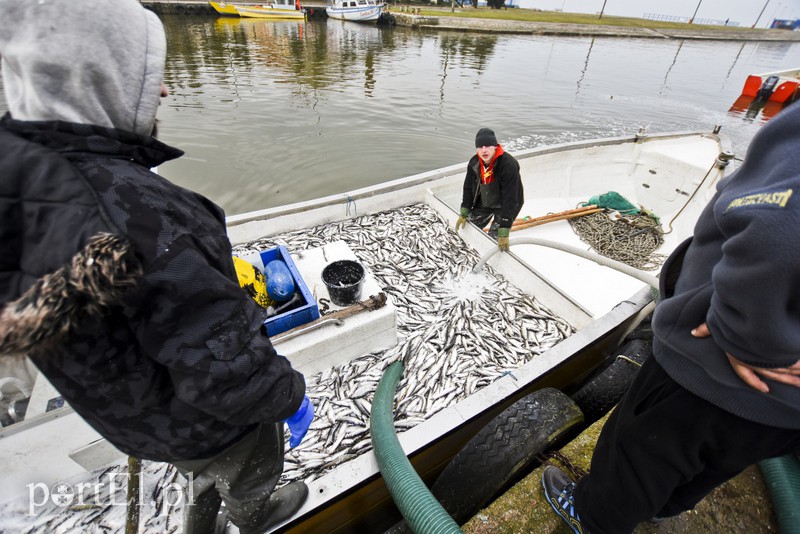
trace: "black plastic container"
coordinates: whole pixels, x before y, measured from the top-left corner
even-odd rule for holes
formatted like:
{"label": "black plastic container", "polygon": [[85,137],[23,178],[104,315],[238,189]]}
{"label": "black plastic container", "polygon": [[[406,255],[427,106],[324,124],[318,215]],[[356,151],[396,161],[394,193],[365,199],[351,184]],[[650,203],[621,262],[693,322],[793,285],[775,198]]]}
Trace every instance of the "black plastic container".
{"label": "black plastic container", "polygon": [[350,260],[338,260],[327,265],[322,272],[322,280],[327,288],[332,301],[335,305],[342,306],[349,306],[359,301],[365,277],[365,269],[360,263]]}

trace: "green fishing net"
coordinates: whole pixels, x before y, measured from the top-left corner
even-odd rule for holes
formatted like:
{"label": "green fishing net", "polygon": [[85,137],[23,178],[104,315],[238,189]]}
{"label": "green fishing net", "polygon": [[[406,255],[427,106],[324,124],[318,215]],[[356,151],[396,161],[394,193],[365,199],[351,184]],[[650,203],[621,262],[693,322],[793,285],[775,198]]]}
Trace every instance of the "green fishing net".
{"label": "green fishing net", "polygon": [[634,205],[617,192],[611,191],[604,194],[593,196],[583,205],[591,205],[593,204],[600,208],[617,211],[622,214],[638,214],[641,210],[636,206]]}

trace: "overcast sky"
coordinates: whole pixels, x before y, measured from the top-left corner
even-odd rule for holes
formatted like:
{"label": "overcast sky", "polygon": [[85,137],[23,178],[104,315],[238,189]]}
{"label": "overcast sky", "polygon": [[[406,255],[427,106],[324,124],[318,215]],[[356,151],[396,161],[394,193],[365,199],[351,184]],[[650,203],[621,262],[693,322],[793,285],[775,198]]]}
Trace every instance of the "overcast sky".
{"label": "overcast sky", "polygon": [[[758,21],[758,28],[769,27],[773,19],[800,19],[800,0],[605,0],[604,14],[619,16],[642,17],[647,13],[691,18],[697,9],[696,19],[709,19],[724,20],[729,19],[731,23],[738,22],[740,27],[751,27],[756,21],[763,9],[763,13]],[[513,4],[518,4],[522,7],[546,10],[562,10],[566,12],[589,13],[599,13],[603,7],[604,0],[513,0]]]}

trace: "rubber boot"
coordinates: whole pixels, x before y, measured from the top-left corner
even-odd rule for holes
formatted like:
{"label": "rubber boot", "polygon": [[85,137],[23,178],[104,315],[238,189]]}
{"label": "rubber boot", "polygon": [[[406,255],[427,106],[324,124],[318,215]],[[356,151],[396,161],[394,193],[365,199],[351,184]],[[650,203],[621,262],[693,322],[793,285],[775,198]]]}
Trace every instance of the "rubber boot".
{"label": "rubber boot", "polygon": [[218,530],[218,518],[221,502],[221,495],[212,487],[195,498],[193,503],[187,503],[184,512],[184,532],[195,534],[215,534]]}
{"label": "rubber boot", "polygon": [[275,491],[270,497],[268,506],[269,516],[258,527],[252,528],[239,528],[241,534],[262,534],[274,526],[292,517],[300,508],[306,500],[308,496],[308,487],[303,481],[296,481],[288,484]]}

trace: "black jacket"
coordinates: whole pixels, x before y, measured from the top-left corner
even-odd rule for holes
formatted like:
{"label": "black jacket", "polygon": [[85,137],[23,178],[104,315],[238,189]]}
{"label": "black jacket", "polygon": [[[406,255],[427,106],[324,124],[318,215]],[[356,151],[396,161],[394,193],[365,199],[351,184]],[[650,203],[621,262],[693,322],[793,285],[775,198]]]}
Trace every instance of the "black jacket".
{"label": "black jacket", "polygon": [[6,116],[0,122],[0,300],[0,355],[28,354],[69,403],[95,429],[124,453],[149,460],[172,461],[210,457],[239,439],[260,422],[278,422],[299,409],[305,390],[304,379],[274,349],[262,329],[263,311],[238,287],[222,210],[205,198],[171,183],[148,170],[183,153],[152,138],[94,126],[56,122],[21,122]]}
{"label": "black jacket", "polygon": [[524,202],[524,193],[520,175],[520,166],[516,159],[509,154],[505,152],[496,158],[493,171],[495,180],[487,185],[480,185],[480,167],[478,155],[474,155],[468,163],[466,176],[464,181],[461,207],[471,211],[479,205],[499,212],[500,216],[497,220],[498,226],[502,228],[510,228],[521,209]]}
{"label": "black jacket", "polygon": [[[653,314],[654,353],[659,363],[674,380],[695,394],[727,411],[749,420],[776,427],[800,429],[800,388],[768,380],[769,393],[762,393],[746,385],[734,372],[726,356],[726,352],[746,363],[763,368],[789,367],[800,359],[800,178],[800,156],[797,151],[800,104],[793,104],[762,128],[751,141],[744,164],[734,173],[719,183],[717,193],[700,216],[694,230],[694,236],[679,247],[664,264],[661,276],[661,301]],[[690,331],[705,321],[712,337],[695,338]]]}

